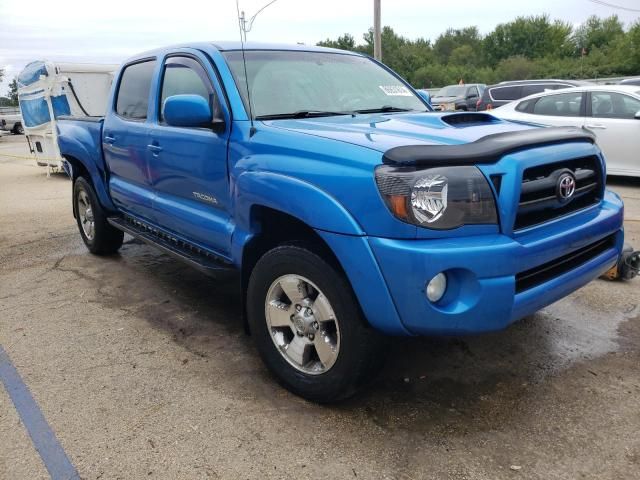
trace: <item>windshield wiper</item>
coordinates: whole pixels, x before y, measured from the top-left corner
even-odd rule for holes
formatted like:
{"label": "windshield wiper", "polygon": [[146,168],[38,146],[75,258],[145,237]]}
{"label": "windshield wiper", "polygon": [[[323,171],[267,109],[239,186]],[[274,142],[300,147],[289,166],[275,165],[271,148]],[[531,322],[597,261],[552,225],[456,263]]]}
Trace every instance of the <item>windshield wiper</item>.
{"label": "windshield wiper", "polygon": [[298,110],[298,111],[289,113],[271,114],[262,115],[256,116],[256,120],[290,119],[309,118],[330,116],[349,115],[353,115],[353,112],[336,112],[332,111],[310,110]]}
{"label": "windshield wiper", "polygon": [[403,112],[414,111],[413,109],[396,107],[386,105],[381,107],[368,109],[355,110],[356,113],[364,114],[367,113],[376,113],[399,112]]}

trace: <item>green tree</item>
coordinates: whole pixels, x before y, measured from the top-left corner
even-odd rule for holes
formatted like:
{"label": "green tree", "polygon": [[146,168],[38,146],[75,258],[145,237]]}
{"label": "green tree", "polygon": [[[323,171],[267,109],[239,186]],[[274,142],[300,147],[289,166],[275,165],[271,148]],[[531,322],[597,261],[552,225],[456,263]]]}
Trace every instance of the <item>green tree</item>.
{"label": "green tree", "polygon": [[573,40],[581,54],[583,48],[589,51],[594,47],[601,48],[615,41],[617,37],[624,35],[624,29],[622,24],[616,15],[611,16],[602,20],[595,15],[590,17],[582,24],[577,28],[574,34]]}
{"label": "green tree", "polygon": [[449,59],[449,63],[455,65],[468,65],[473,66],[477,65],[480,59],[476,55],[472,46],[467,44],[456,47],[451,53]]}
{"label": "green tree", "polygon": [[18,104],[18,89],[17,80],[15,77],[9,85],[9,93],[8,95],[12,105],[17,106]]}
{"label": "green tree", "polygon": [[[382,56],[383,62],[402,76],[408,78],[419,68],[433,61],[432,54],[432,50],[429,41],[424,39],[410,40],[398,34],[389,26],[385,26],[381,31]],[[373,30],[371,28],[363,37],[365,45],[358,47],[358,50],[369,55],[373,55]]]}
{"label": "green tree", "polygon": [[519,80],[535,78],[536,76],[536,66],[535,62],[521,55],[515,55],[500,61],[496,69],[499,78],[514,80]]}
{"label": "green tree", "polygon": [[455,50],[462,46],[469,46],[476,54],[480,54],[481,50],[482,39],[476,26],[459,29],[449,29],[438,37],[435,42],[433,48],[436,58],[442,63],[447,63]]}
{"label": "green tree", "polygon": [[[437,37],[433,44],[427,39],[409,39],[397,33],[389,26],[384,27],[382,33],[382,50],[384,62],[415,86],[432,88],[456,83],[462,78],[468,83],[495,83],[499,81],[532,78],[564,78],[568,79],[640,74],[640,20],[625,29],[616,15],[606,18],[591,17],[574,31],[570,25],[562,21],[552,20],[546,15],[527,17],[519,17],[510,22],[498,25],[493,31],[483,37],[476,27],[449,29]],[[335,40],[328,39],[318,44],[322,45],[373,55],[373,32],[370,28],[359,43],[349,34],[342,35]],[[582,51],[583,45],[586,49],[584,57]]]}
{"label": "green tree", "polygon": [[351,51],[356,51],[356,45],[354,37],[350,33],[345,33],[345,34],[337,38],[337,40],[326,39],[325,41],[318,42],[317,45],[320,46],[339,49]]}
{"label": "green tree", "polygon": [[557,20],[551,22],[547,14],[542,16],[520,17],[511,22],[499,25],[489,34],[485,38],[483,43],[485,54],[490,64],[495,65],[502,60],[517,55],[523,56],[530,59],[541,58],[545,56],[561,56],[574,51],[575,47],[571,40],[572,27],[567,23]]}

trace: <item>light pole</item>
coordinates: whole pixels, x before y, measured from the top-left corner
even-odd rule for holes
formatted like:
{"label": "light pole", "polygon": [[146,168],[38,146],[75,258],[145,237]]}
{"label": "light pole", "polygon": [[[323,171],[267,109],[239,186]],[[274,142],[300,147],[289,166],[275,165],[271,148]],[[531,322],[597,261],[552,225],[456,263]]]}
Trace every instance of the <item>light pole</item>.
{"label": "light pole", "polygon": [[374,58],[379,61],[383,60],[382,59],[381,38],[381,0],[374,0],[374,33],[373,37],[374,45]]}

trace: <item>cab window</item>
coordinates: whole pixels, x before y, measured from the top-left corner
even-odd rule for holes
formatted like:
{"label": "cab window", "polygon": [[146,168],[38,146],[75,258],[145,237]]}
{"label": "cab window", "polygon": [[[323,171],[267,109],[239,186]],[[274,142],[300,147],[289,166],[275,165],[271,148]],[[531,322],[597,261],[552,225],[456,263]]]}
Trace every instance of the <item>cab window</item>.
{"label": "cab window", "polygon": [[159,118],[160,122],[164,122],[164,103],[167,98],[171,96],[185,94],[191,94],[201,96],[212,106],[216,105],[213,87],[206,72],[199,62],[189,57],[171,57],[166,60],[163,70],[159,110]]}
{"label": "cab window", "polygon": [[136,63],[125,67],[122,73],[117,94],[116,107],[116,113],[122,117],[134,120],[143,120],[147,118],[148,103],[151,83],[156,64],[156,60]]}
{"label": "cab window", "polygon": [[557,94],[545,96],[538,99],[533,108],[532,114],[551,116],[565,116],[576,117],[581,115],[582,101],[582,92],[573,92],[571,93]]}

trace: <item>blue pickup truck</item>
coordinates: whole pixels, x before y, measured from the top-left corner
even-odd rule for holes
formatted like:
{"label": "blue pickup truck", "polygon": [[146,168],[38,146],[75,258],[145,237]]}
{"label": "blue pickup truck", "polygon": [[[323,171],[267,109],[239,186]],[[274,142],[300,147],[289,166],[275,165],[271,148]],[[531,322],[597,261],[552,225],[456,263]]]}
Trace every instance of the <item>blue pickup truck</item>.
{"label": "blue pickup truck", "polygon": [[460,335],[499,330],[578,289],[615,265],[623,245],[623,205],[619,197],[605,188],[605,162],[590,132],[574,128],[541,128],[506,122],[484,113],[434,112],[409,84],[385,66],[360,54],[313,47],[228,43],[201,43],[149,51],[126,61],[116,75],[105,118],[62,118],[58,123],[58,143],[73,181],[73,211],[83,240],[91,253],[100,255],[117,253],[126,232],[224,281],[237,281],[243,293],[246,325],[264,362],[285,387],[306,398],[323,403],[346,398],[371,379],[384,360],[385,335]]}

